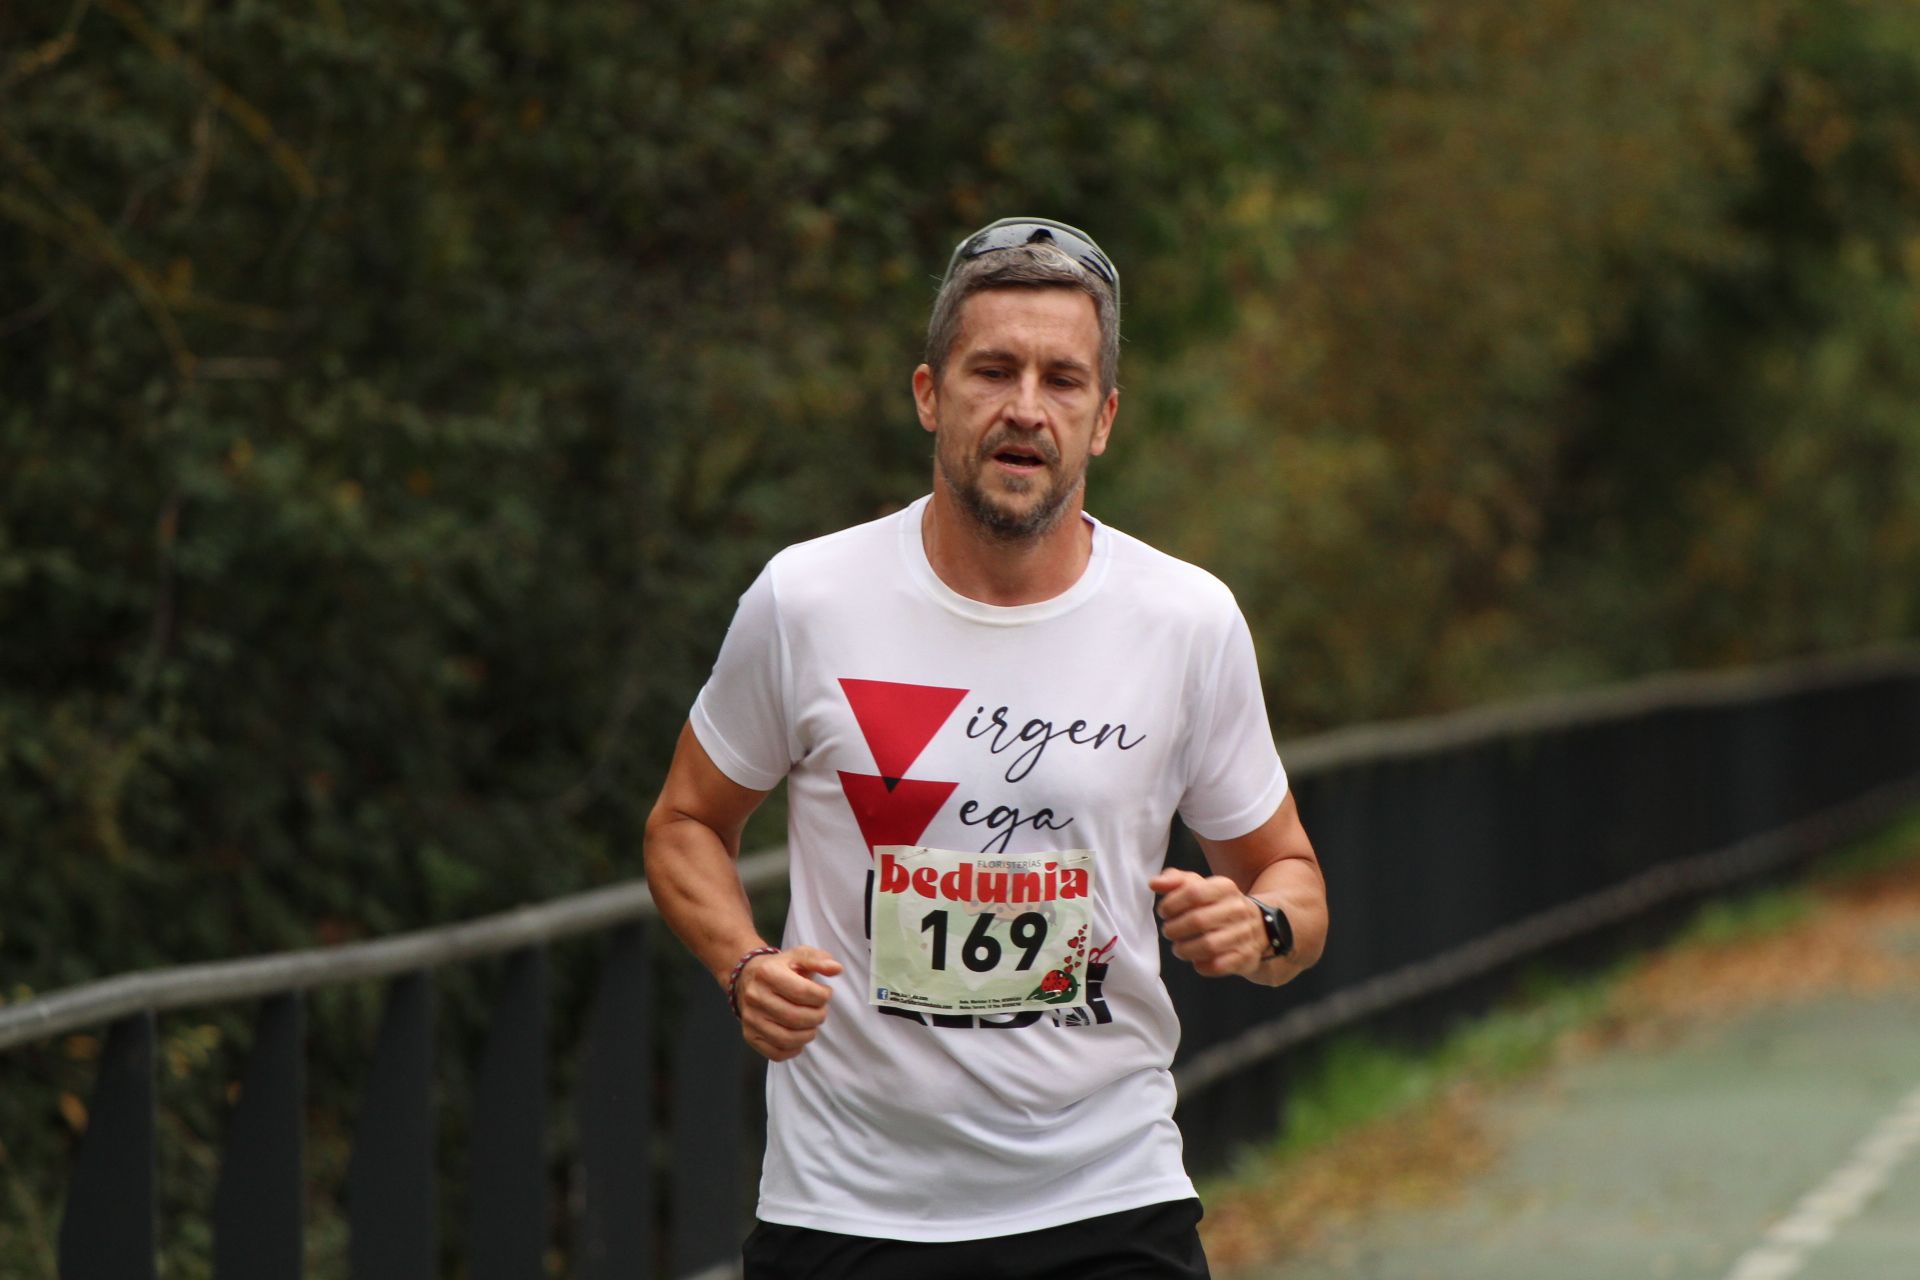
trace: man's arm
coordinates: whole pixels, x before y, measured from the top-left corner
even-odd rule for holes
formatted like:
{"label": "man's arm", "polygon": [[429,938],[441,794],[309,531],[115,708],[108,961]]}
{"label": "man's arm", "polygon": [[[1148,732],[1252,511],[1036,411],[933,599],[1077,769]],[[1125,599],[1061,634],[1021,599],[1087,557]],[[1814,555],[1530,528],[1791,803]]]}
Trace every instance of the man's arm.
{"label": "man's arm", "polygon": [[[682,730],[666,781],[645,829],[645,873],[653,898],[667,924],[725,990],[734,966],[748,952],[770,945],[756,928],[737,867],[742,829],[767,793],[738,785],[717,768],[688,725]],[[793,1058],[809,1043],[825,1019],[831,991],[810,975],[834,976],[842,970],[838,961],[818,948],[802,946],[753,960],[743,969],[735,989],[744,1038],[757,1051],[774,1062]]]}
{"label": "man's arm", "polygon": [[[1253,831],[1228,841],[1196,837],[1214,874],[1206,877],[1170,867],[1148,883],[1162,897],[1158,907],[1164,935],[1174,944],[1173,952],[1205,976],[1236,974],[1266,985],[1283,985],[1317,962],[1323,952],[1329,924],[1324,879],[1291,792],[1269,820]],[[1293,929],[1294,945],[1289,956],[1267,960],[1269,946],[1261,914],[1243,895],[1249,894],[1283,911]]]}

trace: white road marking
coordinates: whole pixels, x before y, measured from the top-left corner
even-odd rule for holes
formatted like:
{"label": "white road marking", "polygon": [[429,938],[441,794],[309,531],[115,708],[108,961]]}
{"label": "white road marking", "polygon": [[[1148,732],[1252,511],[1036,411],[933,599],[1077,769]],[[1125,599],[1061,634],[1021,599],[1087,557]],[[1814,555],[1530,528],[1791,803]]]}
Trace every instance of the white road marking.
{"label": "white road marking", "polygon": [[1841,1224],[1861,1212],[1886,1186],[1894,1171],[1920,1143],[1920,1089],[1914,1091],[1858,1144],[1847,1161],[1768,1230],[1760,1243],[1737,1261],[1725,1280],[1788,1280],[1799,1273],[1811,1252],[1828,1242]]}

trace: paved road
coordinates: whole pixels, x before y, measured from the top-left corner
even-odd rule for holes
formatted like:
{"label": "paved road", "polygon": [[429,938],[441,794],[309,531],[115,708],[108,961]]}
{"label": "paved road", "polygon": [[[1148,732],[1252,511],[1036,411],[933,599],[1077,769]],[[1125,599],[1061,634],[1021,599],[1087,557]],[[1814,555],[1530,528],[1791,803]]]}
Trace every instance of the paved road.
{"label": "paved road", "polygon": [[1821,995],[1690,1029],[1661,1044],[1623,1047],[1560,1068],[1488,1104],[1484,1119],[1503,1147],[1495,1166],[1442,1206],[1388,1212],[1329,1233],[1309,1251],[1277,1266],[1234,1273],[1240,1280],[1565,1280],[1920,1280],[1920,989],[1908,986],[1870,996]]}

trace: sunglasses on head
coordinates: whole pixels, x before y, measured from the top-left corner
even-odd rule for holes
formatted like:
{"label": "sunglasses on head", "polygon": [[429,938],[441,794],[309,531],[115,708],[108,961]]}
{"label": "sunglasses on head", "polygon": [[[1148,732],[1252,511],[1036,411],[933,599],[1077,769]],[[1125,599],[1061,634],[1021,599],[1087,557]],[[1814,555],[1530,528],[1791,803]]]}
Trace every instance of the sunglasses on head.
{"label": "sunglasses on head", "polygon": [[1076,228],[1047,218],[1003,218],[970,235],[957,246],[949,262],[945,277],[950,277],[961,262],[992,252],[1037,243],[1050,244],[1064,252],[1103,281],[1118,295],[1117,271],[1111,261],[1092,239]]}

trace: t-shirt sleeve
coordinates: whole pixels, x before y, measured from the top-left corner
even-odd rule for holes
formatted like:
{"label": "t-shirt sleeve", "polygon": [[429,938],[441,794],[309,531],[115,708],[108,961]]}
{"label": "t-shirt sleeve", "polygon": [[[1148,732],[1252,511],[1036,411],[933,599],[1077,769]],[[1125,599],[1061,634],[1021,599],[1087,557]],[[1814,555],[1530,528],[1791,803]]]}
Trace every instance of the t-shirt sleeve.
{"label": "t-shirt sleeve", "polygon": [[743,595],[710,676],[696,700],[689,718],[693,732],[716,766],[733,781],[752,790],[770,791],[786,776],[791,764],[789,702],[790,666],[773,583],[773,568],[770,563]]}
{"label": "t-shirt sleeve", "polygon": [[1178,807],[1182,819],[1196,835],[1222,841],[1244,835],[1262,825],[1279,807],[1289,790],[1285,770],[1272,738],[1250,631],[1236,607],[1207,687],[1195,709],[1187,786]]}

